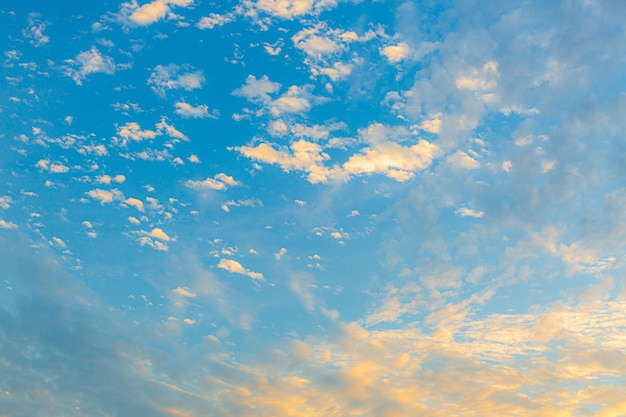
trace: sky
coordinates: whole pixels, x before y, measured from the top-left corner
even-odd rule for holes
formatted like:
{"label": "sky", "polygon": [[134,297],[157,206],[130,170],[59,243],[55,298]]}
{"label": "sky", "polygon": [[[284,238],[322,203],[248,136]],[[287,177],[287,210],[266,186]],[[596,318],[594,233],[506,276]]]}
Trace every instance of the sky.
{"label": "sky", "polygon": [[0,2],[0,417],[154,417],[537,416],[626,416],[626,288],[624,284],[626,237],[626,2],[615,0],[491,1],[378,0],[131,0],[55,1],[29,0]]}

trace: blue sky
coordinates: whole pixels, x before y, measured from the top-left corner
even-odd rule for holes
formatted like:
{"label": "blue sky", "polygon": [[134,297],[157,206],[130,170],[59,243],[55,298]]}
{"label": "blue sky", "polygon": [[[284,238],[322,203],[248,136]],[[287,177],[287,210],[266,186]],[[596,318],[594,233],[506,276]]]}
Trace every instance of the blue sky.
{"label": "blue sky", "polygon": [[86,2],[15,1],[0,6],[2,92],[0,107],[0,416],[325,416],[617,416],[626,414],[626,288],[623,283],[626,234],[626,152],[625,3],[610,0],[492,1],[190,0],[118,1],[102,0]]}

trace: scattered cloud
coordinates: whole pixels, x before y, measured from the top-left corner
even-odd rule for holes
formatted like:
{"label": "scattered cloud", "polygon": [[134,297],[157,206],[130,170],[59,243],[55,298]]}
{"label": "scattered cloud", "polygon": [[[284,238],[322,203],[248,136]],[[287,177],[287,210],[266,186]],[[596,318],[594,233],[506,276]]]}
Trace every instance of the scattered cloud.
{"label": "scattered cloud", "polygon": [[167,91],[181,89],[187,91],[201,88],[206,81],[202,70],[196,70],[189,66],[181,66],[174,64],[170,64],[165,66],[161,65],[156,66],[148,79],[147,83],[155,93],[162,97],[166,96]]}
{"label": "scattered cloud", "polygon": [[239,185],[239,182],[235,181],[234,178],[223,173],[218,173],[212,178],[208,178],[202,181],[189,180],[185,182],[185,185],[190,188],[200,190],[204,189],[223,190],[227,189],[230,186],[235,186]]}
{"label": "scattered cloud", "polygon": [[114,201],[123,201],[124,199],[123,193],[117,189],[109,190],[105,190],[96,188],[85,193],[94,200],[98,200],[102,204],[106,204],[111,203]]}
{"label": "scattered cloud", "polygon": [[175,113],[180,115],[186,118],[217,118],[217,114],[215,112],[209,113],[207,105],[203,105],[193,106],[187,103],[183,102],[178,102],[174,104],[176,108]]}
{"label": "scattered cloud", "polygon": [[100,73],[111,75],[115,73],[116,67],[113,58],[101,54],[94,45],[90,50],[79,53],[75,59],[69,59],[64,62],[70,66],[65,68],[66,75],[72,78],[77,85],[82,85],[87,76],[91,74]]}
{"label": "scattered cloud", "polygon": [[238,262],[234,260],[226,259],[221,259],[217,266],[220,268],[225,270],[229,272],[244,275],[256,280],[264,280],[263,274],[256,272],[251,271],[245,268]]}

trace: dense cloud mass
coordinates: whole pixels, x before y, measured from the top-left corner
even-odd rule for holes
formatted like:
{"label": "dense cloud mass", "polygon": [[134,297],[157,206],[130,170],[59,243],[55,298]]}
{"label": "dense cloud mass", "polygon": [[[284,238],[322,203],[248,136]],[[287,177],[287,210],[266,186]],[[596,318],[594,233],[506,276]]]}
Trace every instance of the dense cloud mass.
{"label": "dense cloud mass", "polygon": [[626,175],[624,54],[626,50],[626,6],[617,1],[558,0],[554,2],[262,0],[212,2],[203,0],[96,1],[74,8],[28,2],[0,5],[4,87],[0,105],[4,126],[0,134],[0,346],[0,416],[256,416],[260,417],[429,416],[617,416],[626,414],[626,290],[623,265],[626,239]]}

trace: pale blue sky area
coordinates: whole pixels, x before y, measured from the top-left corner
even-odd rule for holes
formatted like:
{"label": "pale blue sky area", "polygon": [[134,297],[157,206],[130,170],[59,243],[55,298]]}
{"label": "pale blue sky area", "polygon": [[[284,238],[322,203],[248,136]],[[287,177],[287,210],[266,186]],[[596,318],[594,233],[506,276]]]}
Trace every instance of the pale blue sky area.
{"label": "pale blue sky area", "polygon": [[626,2],[605,0],[510,1],[174,0],[30,2],[1,3],[0,186],[0,416],[313,417],[377,416],[617,416],[626,414],[626,288],[623,283],[626,234],[626,31]]}

